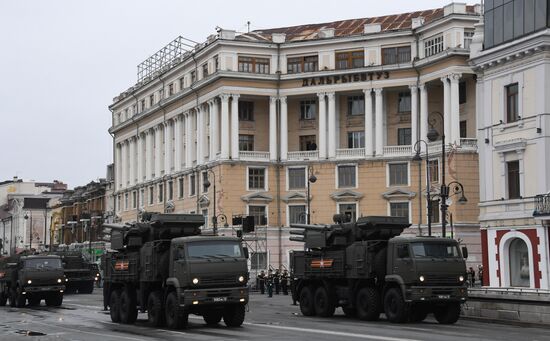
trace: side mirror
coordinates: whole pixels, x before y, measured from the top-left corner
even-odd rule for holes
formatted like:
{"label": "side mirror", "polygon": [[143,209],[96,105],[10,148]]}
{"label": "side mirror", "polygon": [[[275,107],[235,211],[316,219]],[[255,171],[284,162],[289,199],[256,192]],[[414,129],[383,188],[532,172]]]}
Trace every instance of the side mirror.
{"label": "side mirror", "polygon": [[467,247],[463,246],[462,249],[462,254],[464,259],[467,259],[468,257],[468,251]]}
{"label": "side mirror", "polygon": [[243,247],[243,250],[245,258],[248,259],[249,257],[249,251],[247,247]]}

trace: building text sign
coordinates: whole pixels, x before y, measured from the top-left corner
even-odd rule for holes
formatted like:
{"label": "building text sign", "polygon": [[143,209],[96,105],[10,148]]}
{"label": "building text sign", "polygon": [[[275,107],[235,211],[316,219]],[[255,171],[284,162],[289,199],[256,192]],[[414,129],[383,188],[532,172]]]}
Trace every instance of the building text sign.
{"label": "building text sign", "polygon": [[385,71],[378,71],[376,72],[365,72],[349,74],[341,75],[336,75],[316,77],[312,77],[303,79],[302,87],[308,86],[325,85],[358,82],[370,81],[374,80],[387,79],[389,78],[389,72]]}

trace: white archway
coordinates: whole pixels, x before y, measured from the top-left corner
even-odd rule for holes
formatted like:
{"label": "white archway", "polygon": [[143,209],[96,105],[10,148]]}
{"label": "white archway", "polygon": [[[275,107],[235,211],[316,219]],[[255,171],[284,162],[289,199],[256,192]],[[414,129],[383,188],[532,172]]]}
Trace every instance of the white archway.
{"label": "white archway", "polygon": [[511,287],[510,274],[510,245],[513,240],[518,238],[524,241],[527,246],[528,251],[529,271],[529,288],[535,288],[535,281],[533,251],[533,247],[529,238],[524,233],[520,232],[514,230],[507,233],[501,238],[499,246],[499,266],[500,272],[501,286],[506,287]]}

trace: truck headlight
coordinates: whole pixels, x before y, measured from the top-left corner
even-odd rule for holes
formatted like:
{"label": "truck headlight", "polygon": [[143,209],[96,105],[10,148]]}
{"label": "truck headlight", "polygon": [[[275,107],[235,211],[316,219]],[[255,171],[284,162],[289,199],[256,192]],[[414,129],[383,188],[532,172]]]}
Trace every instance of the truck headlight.
{"label": "truck headlight", "polygon": [[421,282],[424,282],[425,280],[425,278],[422,274],[419,278],[420,283]]}
{"label": "truck headlight", "polygon": [[460,275],[462,276],[459,276],[459,281],[462,282],[464,281],[464,276]]}
{"label": "truck headlight", "polygon": [[245,277],[243,276],[239,276],[238,279],[238,281],[242,283],[243,281],[244,283]]}
{"label": "truck headlight", "polygon": [[58,279],[57,282],[58,283],[62,283],[62,279]]}
{"label": "truck headlight", "polygon": [[97,272],[96,277],[99,277],[101,275],[98,273]]}
{"label": "truck headlight", "polygon": [[32,284],[32,280],[29,279],[27,282],[27,284]]}
{"label": "truck headlight", "polygon": [[199,283],[199,279],[197,278],[193,278],[192,283],[196,285]]}

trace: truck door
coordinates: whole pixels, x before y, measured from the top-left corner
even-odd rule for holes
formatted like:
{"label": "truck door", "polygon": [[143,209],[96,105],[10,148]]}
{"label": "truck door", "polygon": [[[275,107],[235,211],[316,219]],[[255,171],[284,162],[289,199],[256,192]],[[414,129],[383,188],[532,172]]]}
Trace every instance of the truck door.
{"label": "truck door", "polygon": [[415,280],[415,271],[413,261],[411,257],[411,253],[409,248],[409,244],[394,244],[393,265],[393,274],[400,275],[405,283],[409,283]]}
{"label": "truck door", "polygon": [[173,276],[179,279],[181,284],[186,280],[187,272],[185,257],[185,249],[184,245],[178,245],[174,247],[172,252],[173,264]]}

